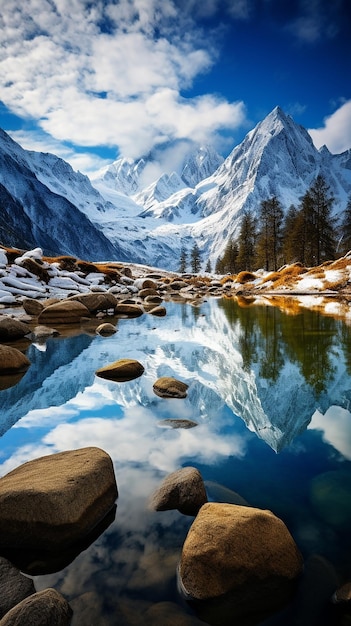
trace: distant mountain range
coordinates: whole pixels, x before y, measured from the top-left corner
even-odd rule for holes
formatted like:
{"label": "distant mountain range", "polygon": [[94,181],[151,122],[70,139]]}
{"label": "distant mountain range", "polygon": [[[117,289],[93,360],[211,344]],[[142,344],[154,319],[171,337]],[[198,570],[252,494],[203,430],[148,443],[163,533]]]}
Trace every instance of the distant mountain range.
{"label": "distant mountain range", "polygon": [[246,209],[257,211],[262,200],[276,195],[286,211],[292,204],[297,205],[318,174],[322,174],[335,197],[335,214],[344,209],[351,194],[351,149],[339,155],[332,155],[326,147],[316,149],[308,132],[277,107],[253,129],[225,160],[210,146],[202,146],[185,157],[178,172],[165,172],[151,184],[143,187],[145,168],[152,163],[152,156],[137,161],[121,158],[89,178],[73,170],[69,164],[54,155],[24,150],[0,129],[0,241],[4,244],[25,248],[41,246],[47,254],[69,254],[89,260],[116,260],[137,262],[175,270],[179,264],[180,251],[182,247],[190,252],[195,242],[199,247],[204,268],[209,258],[213,265],[222,254],[229,238],[238,235],[242,213]]}

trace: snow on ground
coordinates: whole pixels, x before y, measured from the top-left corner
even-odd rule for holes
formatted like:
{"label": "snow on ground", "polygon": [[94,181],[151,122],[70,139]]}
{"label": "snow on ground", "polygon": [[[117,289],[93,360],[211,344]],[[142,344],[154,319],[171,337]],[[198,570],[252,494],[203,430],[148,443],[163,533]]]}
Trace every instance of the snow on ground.
{"label": "snow on ground", "polygon": [[[138,290],[136,286],[138,279],[152,272],[165,276],[178,276],[180,275],[148,266],[124,263],[123,267],[129,267],[135,279],[122,275],[112,287],[103,272],[93,271],[89,273],[75,270],[62,269],[59,262],[54,260],[47,261],[40,247],[18,255],[12,263],[8,263],[6,250],[0,248],[0,306],[20,304],[23,298],[45,299],[53,297],[64,298],[74,294],[85,293],[92,291],[108,291],[133,296]],[[270,296],[290,296],[302,308],[312,309],[351,321],[351,256],[346,256],[331,263],[310,269],[292,277],[288,273],[287,284],[282,283],[283,272],[267,272],[260,270],[254,273],[249,283],[239,283],[240,275],[225,278],[226,296],[234,296],[239,292],[243,295],[255,298],[257,303],[263,298],[267,300]],[[219,276],[207,277],[216,282],[224,277]],[[40,270],[45,274],[44,278],[40,276]],[[279,287],[274,284],[278,278]],[[337,291],[342,287],[344,288],[342,292]],[[101,264],[95,263],[97,269]],[[279,306],[285,307],[280,302]],[[33,270],[39,271],[39,275]]]}

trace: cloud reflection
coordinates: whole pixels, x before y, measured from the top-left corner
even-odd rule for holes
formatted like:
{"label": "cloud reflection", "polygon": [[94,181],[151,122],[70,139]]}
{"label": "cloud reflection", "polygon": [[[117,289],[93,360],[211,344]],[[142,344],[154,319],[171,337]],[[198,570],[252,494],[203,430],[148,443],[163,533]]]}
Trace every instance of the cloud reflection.
{"label": "cloud reflection", "polygon": [[324,414],[317,409],[313,415],[309,428],[323,431],[323,440],[330,444],[343,455],[346,459],[351,460],[351,415],[350,411],[340,406],[331,405]]}

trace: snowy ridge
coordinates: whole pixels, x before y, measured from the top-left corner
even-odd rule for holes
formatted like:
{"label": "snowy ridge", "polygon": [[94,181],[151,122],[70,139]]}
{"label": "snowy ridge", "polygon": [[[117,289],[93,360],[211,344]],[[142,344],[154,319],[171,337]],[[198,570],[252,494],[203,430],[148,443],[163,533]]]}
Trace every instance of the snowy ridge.
{"label": "snowy ridge", "polygon": [[[89,258],[93,251],[96,259],[126,260],[174,270],[179,263],[180,250],[184,247],[189,254],[196,241],[200,251],[203,270],[210,259],[212,267],[223,253],[228,239],[237,237],[243,212],[247,208],[256,213],[262,200],[277,196],[286,212],[293,203],[296,207],[318,174],[322,174],[336,199],[335,213],[340,213],[346,206],[351,190],[351,149],[339,155],[333,155],[326,148],[316,149],[307,131],[277,107],[223,160],[211,147],[200,147],[186,158],[177,172],[165,172],[155,181],[143,188],[146,169],[154,163],[151,156],[137,161],[121,158],[88,179],[54,155],[26,152],[1,131],[0,137],[0,193],[7,201],[8,230],[0,224],[0,241],[7,243],[6,237],[17,230],[19,241],[41,246],[47,251],[75,254]],[[67,217],[59,226],[57,220],[63,213],[75,217],[73,225]],[[80,237],[76,233],[79,224]]]}

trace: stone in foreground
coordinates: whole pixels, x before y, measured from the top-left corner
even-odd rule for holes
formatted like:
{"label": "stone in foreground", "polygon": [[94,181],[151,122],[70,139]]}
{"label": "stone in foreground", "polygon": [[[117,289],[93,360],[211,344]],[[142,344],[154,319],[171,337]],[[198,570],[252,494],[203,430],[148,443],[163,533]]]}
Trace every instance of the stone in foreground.
{"label": "stone in foreground", "polygon": [[193,467],[186,467],[172,473],[165,478],[156,492],[154,493],[150,502],[150,508],[159,511],[177,509],[182,513],[186,515],[196,515],[203,504],[207,503],[207,496],[206,491],[202,477],[199,471]]}
{"label": "stone in foreground", "polygon": [[0,547],[6,550],[49,551],[56,551],[60,548],[64,549],[82,539],[99,523],[113,506],[118,494],[112,461],[107,453],[95,446],[76,450],[68,451],[42,457],[23,464],[0,479]]}
{"label": "stone in foreground", "polygon": [[50,588],[35,593],[22,601],[11,609],[0,621],[0,626],[67,626],[71,623],[72,611],[68,603],[62,595],[54,589]]}
{"label": "stone in foreground", "polygon": [[0,619],[13,607],[27,597],[35,592],[34,584],[32,579],[24,575],[13,565],[6,559],[0,556],[0,587],[1,591],[0,596]]}
{"label": "stone in foreground", "polygon": [[153,387],[154,393],[160,397],[167,398],[186,398],[187,394],[188,385],[187,384],[172,377],[161,377],[154,383]]}
{"label": "stone in foreground", "polygon": [[131,359],[120,359],[95,371],[96,375],[102,378],[119,382],[124,382],[132,380],[139,377],[143,374],[144,370],[143,365],[139,361]]}
{"label": "stone in foreground", "polygon": [[258,612],[273,611],[284,605],[290,598],[295,588],[295,583],[302,570],[302,558],[296,545],[284,523],[271,512],[258,509],[229,504],[207,503],[201,508],[190,529],[183,547],[179,571],[180,581],[184,591],[191,600],[226,599],[227,607],[238,616]]}

